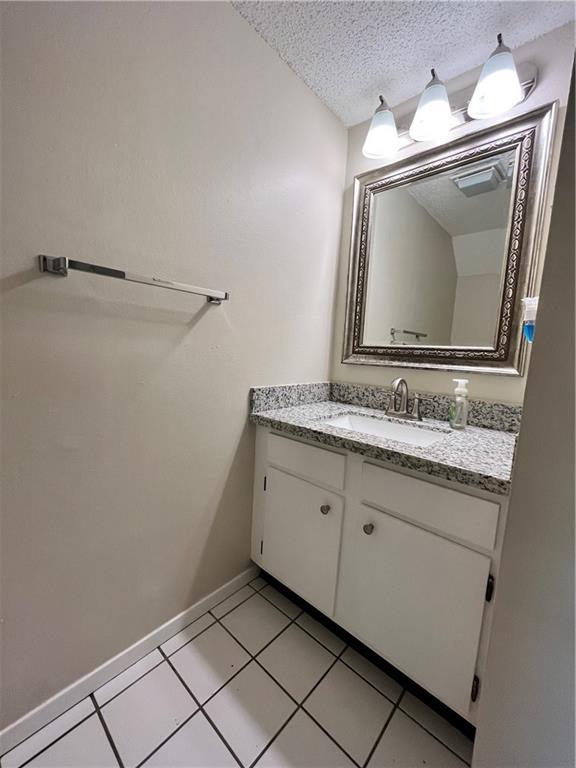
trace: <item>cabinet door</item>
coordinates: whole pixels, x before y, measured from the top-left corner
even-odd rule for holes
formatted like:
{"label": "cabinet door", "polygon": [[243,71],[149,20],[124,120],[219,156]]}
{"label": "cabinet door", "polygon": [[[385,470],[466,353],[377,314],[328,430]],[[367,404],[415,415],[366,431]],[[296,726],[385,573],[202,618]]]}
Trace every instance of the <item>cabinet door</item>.
{"label": "cabinet door", "polygon": [[262,567],[328,616],[333,615],[342,522],[343,499],[335,494],[273,468],[269,468],[267,474],[262,551]]}
{"label": "cabinet door", "polygon": [[485,593],[490,564],[489,558],[382,512],[360,505],[346,512],[335,618],[410,677],[457,711],[468,713],[485,600]]}

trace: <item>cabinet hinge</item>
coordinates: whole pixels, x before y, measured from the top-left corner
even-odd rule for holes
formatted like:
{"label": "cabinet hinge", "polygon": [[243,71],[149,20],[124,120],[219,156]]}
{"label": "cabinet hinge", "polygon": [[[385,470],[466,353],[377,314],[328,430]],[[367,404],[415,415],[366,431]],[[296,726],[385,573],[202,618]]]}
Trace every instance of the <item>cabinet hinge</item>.
{"label": "cabinet hinge", "polygon": [[263,490],[266,491],[267,489],[267,477],[265,474],[264,479],[263,486]]}
{"label": "cabinet hinge", "polygon": [[495,585],[495,581],[494,576],[490,575],[488,577],[485,595],[485,600],[489,603],[492,599]]}
{"label": "cabinet hinge", "polygon": [[263,539],[261,539],[260,546],[260,553],[262,556],[263,552]]}
{"label": "cabinet hinge", "polygon": [[472,687],[471,692],[471,699],[474,703],[478,698],[480,686],[480,679],[476,674],[473,679]]}

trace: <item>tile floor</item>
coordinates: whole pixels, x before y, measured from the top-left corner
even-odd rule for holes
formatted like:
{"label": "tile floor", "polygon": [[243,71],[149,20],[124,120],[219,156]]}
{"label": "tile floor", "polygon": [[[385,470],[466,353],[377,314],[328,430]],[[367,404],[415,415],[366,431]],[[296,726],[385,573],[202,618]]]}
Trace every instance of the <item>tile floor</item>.
{"label": "tile floor", "polygon": [[28,766],[62,768],[154,766],[158,768],[250,768],[348,768],[352,766],[374,768],[448,768],[467,765],[471,761],[472,743],[454,727],[374,665],[259,577],[244,587],[1,758],[1,768]]}

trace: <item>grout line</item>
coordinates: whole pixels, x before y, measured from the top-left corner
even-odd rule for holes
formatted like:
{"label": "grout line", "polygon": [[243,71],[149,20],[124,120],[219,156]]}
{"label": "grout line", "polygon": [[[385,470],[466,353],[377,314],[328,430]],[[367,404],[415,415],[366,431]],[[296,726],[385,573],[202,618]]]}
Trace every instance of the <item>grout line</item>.
{"label": "grout line", "polygon": [[261,576],[259,576],[255,579],[251,580],[254,581],[258,578],[262,578],[262,580],[266,583],[262,586],[258,587],[258,588],[253,586],[252,582],[249,582],[249,586],[251,586],[254,591],[258,593],[259,592],[263,589],[270,583]]}
{"label": "grout line", "polygon": [[124,764],[110,732],[107,724],[105,720],[98,704],[95,698],[94,693],[91,693],[90,696],[100,722],[104,730],[113,752],[120,768],[124,768]]}
{"label": "grout line", "polygon": [[[318,680],[300,703],[284,687],[260,662],[258,658],[242,644],[224,624],[221,624],[222,628],[243,648],[250,657],[250,661],[239,670],[236,674],[238,674],[249,665],[252,661],[256,663],[291,700],[296,704],[296,708],[292,714],[257,756],[250,767],[254,766],[257,761],[268,748],[298,710],[303,708],[304,703],[318,686],[338,661],[348,646],[345,644],[338,655],[331,653],[334,657],[329,667]],[[342,747],[333,737],[307,710],[303,710],[313,721],[338,747],[359,768],[359,764]],[[264,646],[257,653],[258,656],[292,625],[296,623],[296,616],[276,635]],[[233,677],[229,679],[226,683],[205,702],[206,705]],[[317,642],[316,638],[312,638]]]}
{"label": "grout line", "polygon": [[[89,696],[85,696],[62,712],[51,719],[45,724],[13,746],[8,750],[0,755],[1,759],[7,755],[29,739],[36,735],[53,722],[71,710],[87,698]],[[69,729],[71,730],[94,713],[91,713]]]}
{"label": "grout line", "polygon": [[[345,659],[341,658],[341,662],[349,669],[354,672],[371,687],[386,698],[389,701],[394,704],[395,704],[398,699],[394,700],[387,694],[380,690],[380,689],[348,663]],[[401,691],[399,695],[399,699],[401,697],[404,691],[403,687],[401,686]],[[378,670],[383,672],[383,674],[387,674],[382,670]],[[365,660],[370,661],[369,658]],[[392,678],[389,679],[393,680]],[[399,683],[396,684],[400,685]]]}
{"label": "grout line", "polygon": [[[94,702],[96,707],[103,707],[110,703],[131,687],[140,681],[144,677],[156,669],[164,663],[164,658],[156,664],[156,665],[145,672],[127,685],[118,692],[108,699],[101,705],[98,704],[94,694],[103,686],[98,688],[89,695],[90,699],[94,695]],[[124,672],[128,671],[133,665],[131,665],[125,669]],[[103,684],[107,686],[107,683]]]}
{"label": "grout line", "polygon": [[253,768],[260,759],[284,730],[293,719],[296,715],[300,708],[297,706],[287,719],[281,726],[279,729],[264,747],[256,756],[256,757],[252,762],[248,764],[248,768]]}
{"label": "grout line", "polygon": [[305,702],[321,683],[338,661],[346,646],[342,650],[339,655],[332,660],[330,665],[320,677],[300,703],[259,663],[257,659],[253,659],[283,691],[288,696],[297,704],[296,708],[290,716],[272,738],[265,746],[250,765],[249,768],[253,768],[259,760],[286,727],[296,714],[300,710],[304,712],[347,757],[351,760],[353,764],[360,768],[359,764],[354,759],[315,718],[310,712],[303,707]]}
{"label": "grout line", "polygon": [[[163,650],[161,650],[161,646],[164,645],[172,639],[205,616],[209,615],[216,621],[216,617],[212,614],[212,610],[227,600],[228,600],[236,594],[246,586],[249,585],[243,585],[236,590],[230,595],[226,598],[215,605],[211,608],[206,611],[181,629],[176,632],[168,638],[161,643],[157,648],[160,651],[162,655],[165,655]],[[212,626],[212,625],[202,630],[196,635],[189,640],[182,646],[169,654],[171,656],[183,647],[193,640]],[[241,602],[245,602],[249,599],[254,595],[250,595],[247,599]],[[236,607],[237,607],[243,603],[239,603]]]}
{"label": "grout line", "polygon": [[[303,705],[315,689],[335,665],[338,661],[342,661],[342,656],[348,647],[346,643],[338,655],[332,654],[335,657],[327,670],[308,693],[300,704],[267,669],[262,665],[257,657],[277,639],[292,625],[296,623],[297,616],[292,619],[287,625],[264,646],[255,655],[239,641],[229,629],[217,619],[217,621],[228,634],[248,653],[251,658],[281,689],[291,700],[297,704],[297,710],[303,708],[306,713],[325,734],[352,760],[355,765],[359,766],[359,763],[350,755],[343,748]],[[381,696],[387,701],[393,704],[393,714],[404,692],[403,689],[396,702],[390,699],[355,670],[347,664],[345,664],[348,669],[369,685]],[[264,749],[267,749],[278,734],[277,733]],[[311,635],[316,642],[326,648],[323,644]],[[255,758],[258,759],[263,755],[263,751]],[[287,724],[287,720],[283,727]],[[255,761],[251,767],[255,765]],[[301,628],[299,624],[296,625]]]}
{"label": "grout line", "polygon": [[[268,602],[290,619],[294,622],[303,612],[304,614],[304,609],[301,608],[294,603],[293,604],[297,608],[299,612],[295,616],[291,616],[287,613],[264,594],[265,586],[258,594],[262,597]],[[285,598],[288,602],[292,602],[289,598]],[[273,586],[268,584],[267,586]]]}
{"label": "grout line", "polygon": [[[254,659],[261,653],[266,649],[288,629],[295,621],[291,620],[280,631],[275,634],[273,638],[269,641],[261,648],[255,654],[251,651],[222,623],[219,620],[218,623],[250,656]],[[283,616],[287,616],[284,613]]]}
{"label": "grout line", "polygon": [[[198,698],[194,695],[192,691],[171,662],[169,658],[165,655],[166,662],[180,681],[198,707],[198,711],[204,715],[214,730],[228,749],[241,768],[244,768],[242,763],[209,714],[204,709],[205,705],[210,699],[201,704]],[[149,759],[150,755],[145,760]]]}
{"label": "grout line", "polygon": [[[22,768],[30,763],[30,762],[66,736],[76,728],[85,722],[91,717],[97,713],[92,712],[91,713],[76,723],[63,733],[51,741],[45,746],[40,749],[33,755],[24,762],[19,765],[18,768]],[[32,736],[38,733],[43,729],[41,728],[29,737],[27,738],[32,738]],[[12,749],[2,755],[3,758],[12,751]],[[13,748],[14,749],[28,739],[25,739]],[[81,699],[82,702],[85,699]]]}
{"label": "grout line", "polygon": [[[250,595],[242,600],[227,611],[223,614],[220,618],[227,615],[238,607],[254,597],[255,595],[260,593],[252,589]],[[214,619],[217,619],[216,615],[213,612],[218,606],[231,599],[239,590],[224,600],[217,604],[207,611]],[[244,587],[240,588],[244,590]]]}
{"label": "grout line", "polygon": [[[431,736],[449,751],[453,753],[457,757],[466,765],[470,765],[466,760],[451,747],[447,744],[436,734],[430,730],[426,727],[419,721],[413,716],[400,707],[399,707],[402,714],[406,716],[410,719]],[[473,745],[475,741],[471,740]]]}
{"label": "grout line", "polygon": [[[104,707],[116,699],[131,687],[133,686],[164,663],[164,658],[157,664],[151,668],[134,680],[129,683],[126,687],[121,690],[101,705],[98,705],[94,695],[95,706]],[[99,688],[92,692],[89,696],[91,698],[102,686]],[[130,669],[132,664],[123,671],[125,672]],[[159,647],[158,647],[153,650],[159,650]]]}
{"label": "grout line", "polygon": [[399,706],[399,704],[404,694],[405,688],[401,693],[391,712],[386,720],[367,757],[363,764],[362,768],[367,768],[367,767],[383,736],[388,726]]}
{"label": "grout line", "polygon": [[[336,624],[336,629],[334,630],[324,624],[320,621],[312,614],[307,612],[310,604],[298,597],[297,605],[304,604],[303,615],[307,615],[325,627],[328,631],[333,633],[341,642],[349,643],[349,648],[355,651],[398,684],[403,689],[415,696],[426,708],[430,710],[467,739],[473,743],[475,738],[471,738],[468,733],[428,702],[418,691],[410,687],[409,683],[412,682],[406,675],[400,675],[407,681],[403,682],[394,677],[387,669],[383,669],[377,662],[372,660],[370,656],[366,655],[365,650],[370,650],[356,637],[344,630],[344,635],[350,635],[350,643],[345,636],[343,639],[337,630],[343,628]],[[370,685],[387,698],[394,704],[395,700],[381,691],[343,658],[340,660],[345,664]],[[335,652],[302,625],[297,618],[296,623],[301,629],[312,637],[331,653]],[[443,742],[440,737],[431,731],[427,731],[451,751],[453,751],[450,747]],[[382,660],[384,658],[373,652],[371,654]],[[424,730],[428,730],[421,723],[415,720]],[[467,764],[465,760],[455,752],[456,755]],[[276,585],[271,582],[273,587]],[[385,666],[391,666],[389,663]]]}
{"label": "grout line", "polygon": [[183,728],[197,715],[198,715],[201,710],[197,709],[189,716],[151,751],[141,762],[137,764],[136,768],[140,768],[145,762],[170,740]]}

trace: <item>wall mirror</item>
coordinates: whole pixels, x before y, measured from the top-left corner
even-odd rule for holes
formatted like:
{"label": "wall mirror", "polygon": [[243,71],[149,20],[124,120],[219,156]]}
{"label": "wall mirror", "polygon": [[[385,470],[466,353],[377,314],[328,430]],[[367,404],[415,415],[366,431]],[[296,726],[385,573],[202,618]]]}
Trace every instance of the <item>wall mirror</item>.
{"label": "wall mirror", "polygon": [[521,299],[534,289],[543,212],[543,200],[556,107],[551,105],[481,133],[356,177],[344,355],[345,363],[471,370],[495,373],[521,374],[526,353],[521,333]]}

